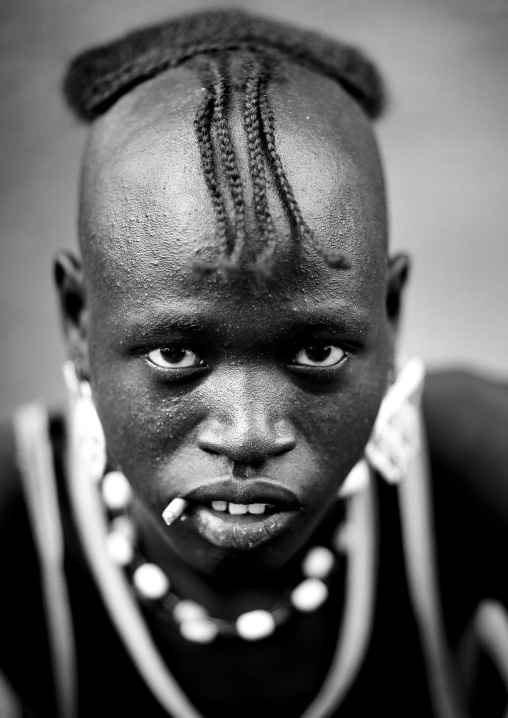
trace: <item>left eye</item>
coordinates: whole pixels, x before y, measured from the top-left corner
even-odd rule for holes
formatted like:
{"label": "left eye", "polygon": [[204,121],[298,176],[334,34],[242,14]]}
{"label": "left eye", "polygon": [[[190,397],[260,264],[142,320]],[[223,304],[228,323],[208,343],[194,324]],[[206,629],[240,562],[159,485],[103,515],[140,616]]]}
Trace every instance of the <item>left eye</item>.
{"label": "left eye", "polygon": [[292,364],[296,365],[314,367],[329,367],[339,364],[345,356],[345,351],[338,347],[332,345],[324,346],[317,345],[306,347],[298,351],[292,360]]}
{"label": "left eye", "polygon": [[204,362],[196,353],[189,349],[178,347],[166,347],[152,350],[146,356],[151,363],[160,368],[169,369],[190,368],[204,366]]}

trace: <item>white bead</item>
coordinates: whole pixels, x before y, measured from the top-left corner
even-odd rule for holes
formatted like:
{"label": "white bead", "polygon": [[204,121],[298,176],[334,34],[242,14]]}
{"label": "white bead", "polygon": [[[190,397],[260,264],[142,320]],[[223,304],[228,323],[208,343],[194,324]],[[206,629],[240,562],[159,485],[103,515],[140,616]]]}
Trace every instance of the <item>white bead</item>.
{"label": "white bead", "polygon": [[239,636],[247,640],[258,640],[272,634],[275,629],[275,621],[272,615],[268,611],[262,610],[255,610],[243,614],[239,616],[236,622],[236,626]]}
{"label": "white bead", "polygon": [[133,574],[133,581],[136,588],[142,596],[148,599],[156,600],[162,598],[166,594],[169,589],[169,581],[165,574],[156,564],[146,563],[138,567]]}
{"label": "white bead", "polygon": [[191,600],[180,600],[173,609],[173,617],[178,623],[206,618],[208,614],[205,608],[196,602]]}
{"label": "white bead", "polygon": [[133,551],[132,544],[125,535],[118,531],[113,530],[108,535],[106,540],[108,553],[111,559],[120,566],[126,566],[133,560]]}
{"label": "white bead", "polygon": [[307,577],[318,578],[322,579],[327,577],[330,573],[335,563],[335,558],[333,552],[327,548],[322,546],[315,546],[309,550],[302,564],[302,572]]}
{"label": "white bead", "polygon": [[328,588],[322,581],[316,578],[307,578],[295,588],[291,594],[291,602],[295,608],[303,612],[311,612],[318,609],[328,597]]}
{"label": "white bead", "polygon": [[132,497],[132,490],[125,476],[120,471],[115,471],[105,474],[102,484],[102,493],[103,499],[107,507],[111,510],[122,510],[128,506]]}
{"label": "white bead", "polygon": [[133,521],[128,516],[120,515],[113,518],[110,525],[111,527],[111,531],[117,532],[121,534],[132,544],[134,544],[136,537],[136,530]]}
{"label": "white bead", "polygon": [[212,621],[205,618],[195,619],[185,621],[180,624],[180,631],[183,637],[184,637],[188,640],[199,643],[211,643],[217,636],[219,631],[217,625]]}

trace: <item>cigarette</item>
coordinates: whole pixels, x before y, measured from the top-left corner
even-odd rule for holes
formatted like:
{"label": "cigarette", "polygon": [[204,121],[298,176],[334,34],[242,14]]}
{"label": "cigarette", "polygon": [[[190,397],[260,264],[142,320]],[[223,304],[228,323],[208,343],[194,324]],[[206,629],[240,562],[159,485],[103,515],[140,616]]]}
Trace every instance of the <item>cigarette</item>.
{"label": "cigarette", "polygon": [[164,510],[162,514],[162,517],[166,524],[169,526],[180,517],[187,507],[188,505],[188,501],[182,498],[178,497],[173,499]]}

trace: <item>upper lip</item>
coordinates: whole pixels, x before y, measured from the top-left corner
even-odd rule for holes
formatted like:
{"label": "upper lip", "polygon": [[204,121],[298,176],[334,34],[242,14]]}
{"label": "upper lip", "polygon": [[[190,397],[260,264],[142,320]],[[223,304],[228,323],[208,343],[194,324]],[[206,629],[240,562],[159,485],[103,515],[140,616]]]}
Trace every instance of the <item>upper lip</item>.
{"label": "upper lip", "polygon": [[246,479],[238,480],[230,478],[219,478],[201,485],[191,490],[183,498],[205,504],[215,501],[225,501],[229,503],[249,505],[247,504],[261,503],[270,504],[282,510],[291,510],[300,508],[301,503],[295,493],[289,489],[267,479]]}

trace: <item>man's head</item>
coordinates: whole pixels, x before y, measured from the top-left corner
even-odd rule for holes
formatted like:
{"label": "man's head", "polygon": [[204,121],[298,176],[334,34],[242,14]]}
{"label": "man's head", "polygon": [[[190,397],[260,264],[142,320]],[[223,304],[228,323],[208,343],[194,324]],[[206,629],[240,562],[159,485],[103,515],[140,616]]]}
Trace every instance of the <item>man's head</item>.
{"label": "man's head", "polygon": [[[385,201],[380,162],[367,115],[378,87],[375,74],[359,55],[339,54],[348,80],[341,82],[322,64],[298,56],[253,39],[252,20],[247,40],[209,50],[192,37],[199,51],[181,50],[182,59],[135,83],[131,76],[125,92],[94,93],[103,114],[94,121],[86,153],[82,184],[80,232],[84,277],[78,261],[62,256],[57,269],[71,351],[90,380],[112,462],[124,470],[140,499],[157,516],[174,495],[191,499],[191,517],[171,528],[167,544],[194,567],[208,571],[240,561],[245,570],[270,570],[283,564],[310,536],[325,515],[343,479],[362,454],[384,392],[393,355],[400,293],[406,274],[405,258],[388,261]],[[211,506],[211,500],[243,505],[266,504],[265,514],[233,516]],[[343,59],[354,57],[363,87],[349,95],[356,68]],[[264,38],[284,35],[282,28],[262,22]],[[227,14],[236,30],[241,16]]]}

